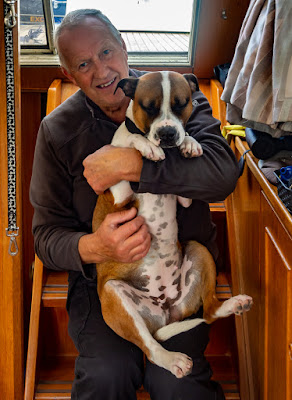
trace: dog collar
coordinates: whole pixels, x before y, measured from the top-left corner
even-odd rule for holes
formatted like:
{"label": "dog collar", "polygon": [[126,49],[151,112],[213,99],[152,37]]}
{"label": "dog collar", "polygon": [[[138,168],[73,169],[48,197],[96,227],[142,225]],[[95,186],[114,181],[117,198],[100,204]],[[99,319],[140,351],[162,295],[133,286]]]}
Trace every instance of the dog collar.
{"label": "dog collar", "polygon": [[142,134],[140,135],[145,136],[145,133],[138,128],[134,123],[134,122],[127,117],[126,116],[125,123],[125,124],[129,132],[133,134]]}

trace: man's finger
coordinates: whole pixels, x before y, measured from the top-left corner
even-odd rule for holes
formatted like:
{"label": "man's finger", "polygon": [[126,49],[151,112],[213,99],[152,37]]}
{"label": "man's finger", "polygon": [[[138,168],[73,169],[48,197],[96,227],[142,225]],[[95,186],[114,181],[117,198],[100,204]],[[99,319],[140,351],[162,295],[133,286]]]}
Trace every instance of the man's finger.
{"label": "man's finger", "polygon": [[107,217],[111,225],[117,226],[126,222],[130,221],[135,217],[137,213],[137,209],[133,207],[131,209],[127,210],[119,211],[108,215]]}

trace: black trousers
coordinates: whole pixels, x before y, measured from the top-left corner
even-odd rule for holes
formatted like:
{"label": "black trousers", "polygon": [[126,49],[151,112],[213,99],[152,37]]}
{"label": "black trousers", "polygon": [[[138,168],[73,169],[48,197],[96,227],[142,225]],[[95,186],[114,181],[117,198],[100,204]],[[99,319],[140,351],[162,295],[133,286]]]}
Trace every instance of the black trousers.
{"label": "black trousers", "polygon": [[212,373],[209,365],[204,356],[204,351],[208,342],[209,326],[202,324],[194,329],[176,336],[164,342],[163,345],[166,349],[183,352],[192,357],[194,365],[191,374],[179,380],[168,371],[147,361],[144,369],[143,354],[139,348],[115,334],[105,323],[102,317],[100,304],[97,294],[96,281],[87,281],[82,275],[75,282],[73,287],[69,288],[67,307],[69,318],[69,333],[79,353],[75,365],[75,378],[72,389],[72,400],[136,400],[136,391],[143,383],[145,388],[150,394],[152,400],[225,400],[221,386],[210,380]]}

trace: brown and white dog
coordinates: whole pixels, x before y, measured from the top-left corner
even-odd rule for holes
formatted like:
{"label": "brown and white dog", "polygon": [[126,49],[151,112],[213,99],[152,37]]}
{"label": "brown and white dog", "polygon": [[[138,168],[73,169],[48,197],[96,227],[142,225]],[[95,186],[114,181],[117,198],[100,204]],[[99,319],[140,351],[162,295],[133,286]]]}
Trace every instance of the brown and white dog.
{"label": "brown and white dog", "polygon": [[[149,228],[152,238],[150,250],[142,260],[129,264],[107,262],[97,265],[98,289],[104,320],[117,334],[137,345],[146,355],[150,361],[170,371],[179,379],[192,372],[192,359],[185,354],[165,350],[158,342],[190,329],[203,322],[210,323],[216,319],[249,310],[253,300],[247,295],[239,295],[231,298],[222,303],[218,301],[215,291],[216,279],[216,270],[212,256],[205,247],[192,240],[182,249],[178,241],[178,231],[176,217],[177,200],[184,206],[190,205],[191,200],[178,197],[174,195],[133,194],[128,182],[122,181],[105,194],[99,196],[93,219],[93,231],[97,229],[107,214],[119,210],[127,203],[126,207],[136,206],[139,214],[144,217]],[[112,145],[124,147],[134,147],[140,151],[144,157],[157,161],[165,158],[163,147],[179,147],[184,157],[193,157],[202,155],[202,148],[196,140],[186,134],[184,128],[192,110],[192,92],[198,89],[198,81],[194,75],[183,75],[172,72],[152,72],[137,78],[123,79],[118,85],[132,100],[127,111],[127,119],[114,134]],[[194,319],[182,321],[197,311],[202,304],[204,311],[203,319]],[[130,133],[135,125],[138,133]]]}

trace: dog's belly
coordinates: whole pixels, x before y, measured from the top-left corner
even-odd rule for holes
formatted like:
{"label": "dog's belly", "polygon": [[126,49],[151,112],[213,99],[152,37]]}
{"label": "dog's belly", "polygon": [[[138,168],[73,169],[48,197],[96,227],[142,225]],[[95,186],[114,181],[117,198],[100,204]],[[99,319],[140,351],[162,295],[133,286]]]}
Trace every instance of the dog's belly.
{"label": "dog's belly", "polygon": [[128,310],[131,315],[139,314],[146,322],[151,334],[161,327],[173,321],[181,320],[184,313],[185,304],[192,293],[196,285],[200,284],[200,276],[193,267],[192,262],[185,257],[182,262],[181,253],[177,250],[174,254],[162,260],[153,248],[144,259],[143,262],[132,278],[128,281],[113,280],[108,282],[118,295]]}

